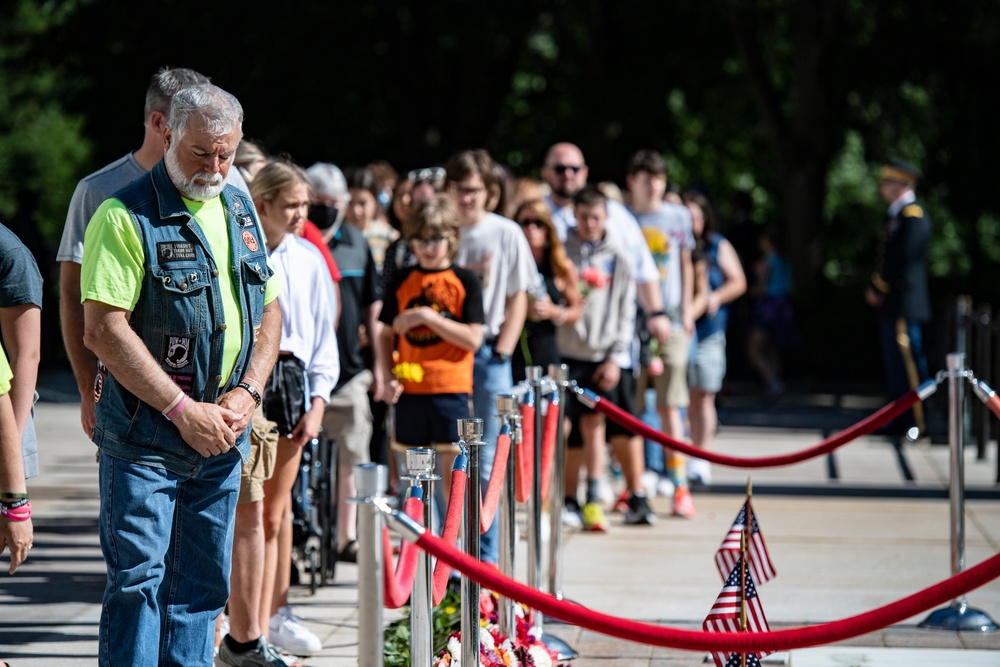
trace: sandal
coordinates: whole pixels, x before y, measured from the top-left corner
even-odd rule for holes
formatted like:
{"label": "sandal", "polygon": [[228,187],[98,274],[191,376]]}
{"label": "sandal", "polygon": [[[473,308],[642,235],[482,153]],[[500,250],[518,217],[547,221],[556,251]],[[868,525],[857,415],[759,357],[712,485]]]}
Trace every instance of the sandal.
{"label": "sandal", "polygon": [[358,545],[357,540],[350,540],[338,553],[337,559],[339,562],[352,563],[357,563]]}

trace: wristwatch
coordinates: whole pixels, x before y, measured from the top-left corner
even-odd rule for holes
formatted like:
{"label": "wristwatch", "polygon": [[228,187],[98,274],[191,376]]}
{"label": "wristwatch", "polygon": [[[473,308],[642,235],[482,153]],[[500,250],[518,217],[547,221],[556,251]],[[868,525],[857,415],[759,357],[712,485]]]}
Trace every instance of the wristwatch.
{"label": "wristwatch", "polygon": [[494,350],[491,357],[492,360],[501,363],[505,363],[509,361],[512,356],[508,353],[501,352]]}

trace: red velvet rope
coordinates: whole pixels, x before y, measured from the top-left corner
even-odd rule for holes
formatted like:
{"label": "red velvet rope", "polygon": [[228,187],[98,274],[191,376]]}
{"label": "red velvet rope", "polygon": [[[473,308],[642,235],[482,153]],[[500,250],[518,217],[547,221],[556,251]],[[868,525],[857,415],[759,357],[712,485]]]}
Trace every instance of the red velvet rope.
{"label": "red velvet rope", "polygon": [[996,417],[1000,418],[1000,396],[994,395],[987,399],[985,403],[989,409],[993,412]]}
{"label": "red velvet rope", "polygon": [[950,601],[1000,576],[1000,553],[954,576],[885,606],[851,617],[818,625],[760,633],[716,633],[672,628],[610,616],[554,597],[503,576],[494,568],[470,557],[428,532],[424,532],[415,543],[434,556],[499,594],[525,604],[537,611],[598,633],[644,644],[694,651],[733,652],[780,651],[832,643],[878,630]]}
{"label": "red velvet rope", "polygon": [[693,457],[726,466],[748,468],[776,467],[798,463],[828,453],[857,438],[872,432],[904,412],[920,399],[919,392],[912,390],[856,424],[826,439],[814,446],[801,451],[765,457],[746,457],[732,456],[702,449],[675,439],[651,427],[612,403],[593,394],[588,395],[595,403],[594,408],[624,427],[645,438]]}
{"label": "red velvet rope", "polygon": [[[382,536],[383,546],[384,603],[387,608],[394,609],[399,608],[407,602],[410,596],[416,572],[417,558],[420,550],[408,541],[404,541],[400,549],[398,561],[394,571],[392,564],[392,549],[388,527],[384,528]],[[423,503],[420,498],[410,497],[404,503],[404,511],[406,515],[423,526]]]}
{"label": "red velvet rope", "polygon": [[485,496],[480,505],[481,525],[481,533],[485,534],[491,526],[494,519],[502,491],[511,447],[511,440],[509,432],[503,431],[498,436],[495,457]]}
{"label": "red velvet rope", "polygon": [[552,464],[555,452],[555,442],[557,433],[559,406],[558,402],[552,401],[549,405],[545,418],[543,434],[542,460],[541,464],[542,484],[542,503],[547,502],[550,484]]}
{"label": "red velvet rope", "polygon": [[525,503],[530,499],[533,476],[533,458],[534,444],[535,404],[524,404],[521,409],[522,413],[522,439],[515,451],[516,463],[516,500],[520,503]]}
{"label": "red velvet rope", "polygon": [[[462,469],[455,469],[452,474],[449,501],[442,531],[442,542],[455,545],[460,528],[467,480],[467,472]],[[436,563],[433,575],[433,605],[438,605],[444,597],[452,567],[440,558]]]}

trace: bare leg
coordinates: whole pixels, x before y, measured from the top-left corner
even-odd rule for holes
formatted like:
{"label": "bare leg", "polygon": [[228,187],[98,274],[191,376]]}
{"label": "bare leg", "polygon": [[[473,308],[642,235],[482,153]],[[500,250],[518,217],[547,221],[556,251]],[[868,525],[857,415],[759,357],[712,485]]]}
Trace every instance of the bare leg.
{"label": "bare leg", "polygon": [[234,533],[231,581],[231,591],[229,600],[230,636],[239,643],[255,641],[263,634],[259,620],[259,613],[262,584],[265,574],[265,537],[263,519],[263,501],[241,503],[237,505]]}
{"label": "bare leg", "polygon": [[349,465],[338,465],[338,534],[337,547],[340,552],[349,542],[356,540],[357,532],[356,520],[357,514],[356,505],[346,500],[356,496],[356,488],[353,476],[353,467]]}
{"label": "bare leg", "polygon": [[642,485],[641,478],[644,470],[643,441],[640,436],[630,436],[620,435],[612,438],[611,443],[614,454],[621,465],[627,488],[630,492],[645,495],[645,491]]}
{"label": "bare leg", "polygon": [[291,551],[291,491],[297,475],[302,449],[283,436],[279,440],[273,476],[263,484],[265,490],[264,509],[265,565],[259,610],[262,628],[267,628],[270,619],[279,607],[287,603],[287,594],[289,583]]}
{"label": "bare leg", "polygon": [[707,449],[713,441],[717,426],[717,414],[714,393],[708,393],[696,388],[690,388],[690,405],[688,411],[691,429],[691,438],[694,445],[700,448]]}

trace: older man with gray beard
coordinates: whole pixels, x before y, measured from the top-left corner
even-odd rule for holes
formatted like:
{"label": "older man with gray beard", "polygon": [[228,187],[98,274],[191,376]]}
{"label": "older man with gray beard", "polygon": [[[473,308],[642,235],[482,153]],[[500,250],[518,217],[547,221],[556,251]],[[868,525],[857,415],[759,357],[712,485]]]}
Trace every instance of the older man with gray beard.
{"label": "older man with gray beard", "polygon": [[247,428],[276,356],[281,317],[262,235],[249,197],[224,182],[242,133],[243,110],[236,98],[212,84],[198,84],[175,94],[163,138],[165,157],[148,172],[101,204],[86,230],[81,271],[81,296],[84,306],[84,343],[101,361],[95,383],[96,423],[91,437],[100,450],[100,538],[108,572],[99,633],[99,665],[211,665],[214,624],[228,597],[234,519],[242,462],[249,452]]}

